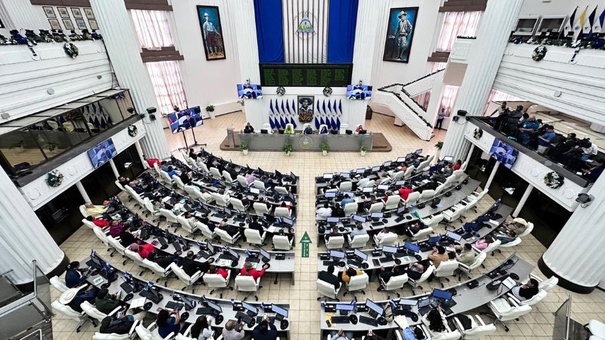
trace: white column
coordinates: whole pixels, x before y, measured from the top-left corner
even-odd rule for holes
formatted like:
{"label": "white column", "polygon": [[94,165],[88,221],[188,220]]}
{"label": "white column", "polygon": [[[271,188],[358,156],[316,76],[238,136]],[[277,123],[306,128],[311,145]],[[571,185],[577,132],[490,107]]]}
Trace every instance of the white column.
{"label": "white column", "polygon": [[31,261],[35,260],[44,273],[48,274],[59,266],[64,258],[64,253],[55,242],[30,206],[25,200],[20,192],[14,185],[6,173],[0,169],[0,248],[2,252],[0,259],[0,272],[13,271],[6,275],[17,284],[29,283],[33,281]]}
{"label": "white column", "polygon": [[593,185],[590,192],[594,197],[594,201],[587,207],[578,206],[558,235],[539,261],[540,269],[544,272],[549,270],[565,281],[561,285],[569,290],[587,293],[599,284],[603,285],[605,266],[602,251],[605,246],[605,201],[605,176],[601,176]]}
{"label": "white column", "polygon": [[135,147],[142,163],[146,162],[144,158],[144,153],[139,140],[138,139],[135,143]]}
{"label": "white column", "polygon": [[11,29],[34,29],[45,28],[49,29],[50,25],[41,7],[31,5],[29,1],[15,0],[0,0],[0,12],[7,31]]}
{"label": "white column", "polygon": [[489,189],[497,171],[500,163],[496,161],[484,188],[484,190],[489,190]]}
{"label": "white column", "polygon": [[150,107],[159,108],[148,72],[140,57],[140,50],[136,33],[131,17],[125,6],[124,0],[91,0],[90,2],[101,32],[103,36],[107,51],[120,86],[124,88],[129,88],[137,112],[145,114],[144,123],[146,136],[143,140],[143,146],[148,157],[166,158],[170,156],[170,152],[164,132],[162,128],[161,115],[159,111],[155,113],[156,120],[152,121],[145,110]]}
{"label": "white column", "polygon": [[[354,47],[352,77],[351,82],[356,85],[360,80],[365,84],[371,85],[374,65],[376,59],[378,55],[375,51],[378,46],[382,46],[383,42],[376,38],[384,25],[384,21],[390,1],[359,0]],[[350,109],[347,123],[350,128],[354,129],[355,126],[364,123],[367,106],[367,102],[363,101],[349,101],[349,105]]]}
{"label": "white column", "polygon": [[81,182],[82,181],[77,181],[75,185],[82,196],[85,202],[92,202],[92,201],[86,191]]}
{"label": "white column", "polygon": [[117,180],[120,176],[120,175],[116,165],[115,164],[115,163],[112,158],[111,160],[110,158],[109,163],[111,168]]}
{"label": "white column", "polygon": [[[226,2],[228,11],[233,22],[236,23],[237,34],[235,35],[237,50],[241,57],[237,58],[240,68],[240,82],[245,83],[248,79],[251,83],[260,84],[260,76],[258,50],[255,17],[254,0],[241,0],[239,1],[230,1]],[[262,100],[244,100],[244,110],[246,116],[246,120],[252,124],[259,131],[264,123],[269,123],[267,108],[269,104]],[[245,26],[246,29],[237,29]]]}
{"label": "white column", "polygon": [[[511,30],[516,23],[523,0],[489,0],[477,34],[477,39],[473,44],[471,55],[463,81],[459,91],[452,115],[455,116],[458,110],[466,110],[470,116],[480,116],[493,85]],[[465,121],[462,117],[458,122],[449,122],[448,129],[444,143],[443,154],[452,155],[456,160],[465,157],[470,143],[463,138]]]}
{"label": "white column", "polygon": [[526,202],[534,188],[531,184],[529,184],[515,209],[512,214],[513,217],[518,217],[519,214],[523,208]]}
{"label": "white column", "polygon": [[466,160],[465,158],[466,168],[464,169],[466,172],[466,169],[468,166],[470,162],[471,157],[474,150],[475,146],[474,144],[471,144],[470,148],[467,155]]}

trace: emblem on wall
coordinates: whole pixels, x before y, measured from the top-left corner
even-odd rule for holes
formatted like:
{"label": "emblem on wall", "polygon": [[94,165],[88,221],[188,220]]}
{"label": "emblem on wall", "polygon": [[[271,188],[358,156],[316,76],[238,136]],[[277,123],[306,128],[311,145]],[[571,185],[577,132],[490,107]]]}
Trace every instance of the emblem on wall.
{"label": "emblem on wall", "polygon": [[297,33],[315,33],[314,27],[312,22],[311,20],[312,15],[310,12],[306,11],[307,12],[301,12],[298,17],[297,24]]}
{"label": "emblem on wall", "polygon": [[283,96],[286,92],[285,88],[283,86],[279,86],[276,90],[276,92],[279,96]]}
{"label": "emblem on wall", "polygon": [[308,149],[312,147],[314,143],[313,144],[313,139],[307,136],[304,136],[300,138],[298,143],[300,148],[304,149]]}

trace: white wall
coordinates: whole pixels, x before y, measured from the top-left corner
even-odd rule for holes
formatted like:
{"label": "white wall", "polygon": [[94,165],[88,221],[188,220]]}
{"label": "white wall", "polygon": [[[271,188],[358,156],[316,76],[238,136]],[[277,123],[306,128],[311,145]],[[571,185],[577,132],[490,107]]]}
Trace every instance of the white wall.
{"label": "white wall", "polygon": [[[20,45],[14,46],[1,46],[0,51],[0,112],[10,113],[9,119],[0,119],[0,123],[19,118],[97,93],[104,91],[112,87],[112,72],[102,41],[79,41],[75,43],[79,50],[79,56],[73,59],[65,54],[62,44],[50,43],[42,43],[33,47],[39,57],[33,57],[32,53],[27,46]],[[53,94],[49,94],[48,90],[52,89]]]}
{"label": "white wall", "polygon": [[[46,184],[46,175],[40,177],[24,186],[18,189],[22,192],[24,197],[34,210],[38,209],[52,199],[57,196],[83,178],[87,176],[95,170],[86,152],[84,152],[79,155],[74,157],[68,162],[63,164],[56,168],[62,173],[64,177],[63,182],[60,186],[55,188],[51,187]],[[138,133],[135,137],[131,137],[128,133],[127,128],[125,128],[111,137],[118,153],[122,152],[146,135],[145,124],[140,120],[133,124],[137,126]]]}
{"label": "white wall", "polygon": [[[236,84],[244,81],[240,76],[239,64],[236,58],[245,57],[245,52],[240,56],[235,42],[237,30],[246,29],[242,27],[237,27],[237,23],[233,22],[226,0],[180,0],[172,2],[173,12],[177,30],[174,39],[178,39],[180,52],[184,57],[182,64],[182,73],[188,106],[201,106],[202,110],[208,105],[215,105],[216,114],[236,111],[240,109],[237,96]],[[201,28],[197,12],[197,5],[219,6],[226,59],[207,61],[205,57]]]}
{"label": "white wall", "polygon": [[587,4],[591,2],[595,3],[594,0],[590,1],[582,0],[550,0],[549,2],[545,2],[542,0],[525,0],[523,4],[520,12],[520,16],[533,15],[567,15],[571,14],[574,8],[579,5],[583,5],[581,8],[583,9]]}

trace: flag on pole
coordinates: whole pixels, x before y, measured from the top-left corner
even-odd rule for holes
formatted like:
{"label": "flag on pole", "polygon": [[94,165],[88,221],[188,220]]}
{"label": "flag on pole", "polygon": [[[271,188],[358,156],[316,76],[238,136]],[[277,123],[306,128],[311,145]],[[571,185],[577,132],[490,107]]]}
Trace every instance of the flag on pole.
{"label": "flag on pole", "polygon": [[587,13],[589,6],[586,6],[584,10],[579,14],[578,19],[574,25],[574,40],[578,39],[579,35],[583,33],[583,28],[585,24],[587,17]]}
{"label": "flag on pole", "polygon": [[583,27],[583,33],[586,34],[590,34],[593,32],[592,29],[597,14],[597,10],[598,4],[589,15]]}
{"label": "flag on pole", "polygon": [[338,106],[339,110],[339,115],[342,115],[342,99],[339,99],[339,108]]}
{"label": "flag on pole", "polygon": [[320,124],[320,123],[318,119],[318,117],[316,114],[314,118],[315,122],[315,126],[318,131]]}
{"label": "flag on pole", "polygon": [[600,33],[603,27],[603,20],[605,20],[605,9],[603,9],[600,14],[596,19],[595,17],[594,23],[592,29],[593,29],[593,33]]}
{"label": "flag on pole", "polygon": [[282,100],[281,104],[281,108],[282,114],[284,114],[285,116],[286,112],[284,108],[284,101]]}
{"label": "flag on pole", "polygon": [[569,32],[573,31],[577,12],[579,6],[576,6],[576,7],[570,16],[569,19],[564,28],[564,32],[565,36],[567,36]]}
{"label": "flag on pole", "polygon": [[[292,99],[292,105],[291,103],[292,110],[294,115],[296,116],[297,113],[296,108],[295,101],[296,100]],[[312,104],[311,107],[312,109]]]}

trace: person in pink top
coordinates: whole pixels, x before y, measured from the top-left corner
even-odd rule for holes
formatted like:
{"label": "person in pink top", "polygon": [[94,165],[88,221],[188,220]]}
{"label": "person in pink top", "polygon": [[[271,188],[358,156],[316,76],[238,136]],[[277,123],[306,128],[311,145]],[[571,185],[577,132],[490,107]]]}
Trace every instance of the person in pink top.
{"label": "person in pink top", "polygon": [[488,235],[483,238],[480,239],[475,242],[474,247],[478,250],[482,251],[486,249],[489,245],[489,244],[494,242],[493,238],[489,235]]}

